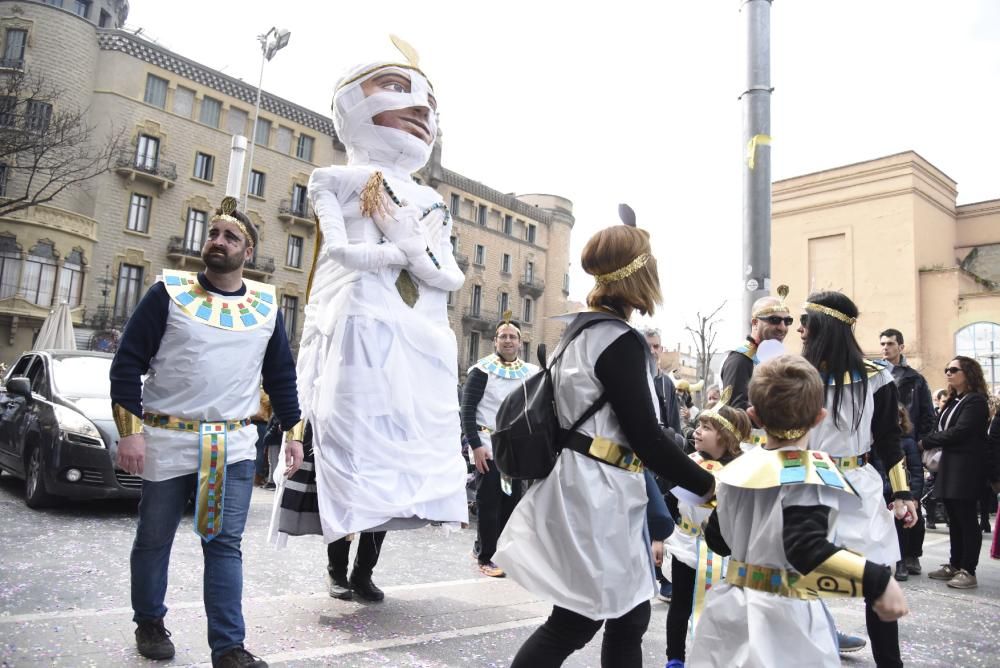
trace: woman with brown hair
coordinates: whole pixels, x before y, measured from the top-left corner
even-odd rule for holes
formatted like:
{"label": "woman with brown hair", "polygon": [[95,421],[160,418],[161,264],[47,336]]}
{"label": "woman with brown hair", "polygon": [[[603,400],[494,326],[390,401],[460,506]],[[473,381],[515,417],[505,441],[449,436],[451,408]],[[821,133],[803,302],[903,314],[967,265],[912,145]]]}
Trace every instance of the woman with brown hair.
{"label": "woman with brown hair", "polygon": [[[653,368],[645,338],[627,323],[634,311],[651,315],[661,299],[657,270],[647,232],[625,224],[599,231],[587,242],[582,255],[582,268],[597,280],[587,299],[589,311],[566,317],[569,323],[552,358],[551,374],[557,415],[564,432],[561,451],[549,476],[531,487],[514,512],[500,538],[495,560],[514,580],[531,592],[555,603],[551,617],[523,644],[513,661],[513,668],[560,666],[571,653],[585,646],[604,624],[602,666],[630,667],[642,665],[641,640],[650,620],[650,599],[657,591],[645,521],[647,498],[642,466],[707,499],[713,488],[713,476],[686,457],[659,426],[652,377]],[[567,429],[589,412],[573,433]]]}
{"label": "woman with brown hair", "polygon": [[950,530],[950,561],[928,575],[931,579],[946,580],[949,588],[970,589],[978,586],[975,574],[982,542],[982,536],[977,515],[977,500],[986,481],[988,453],[986,433],[989,416],[988,392],[981,367],[975,359],[957,355],[944,370],[949,390],[949,395],[938,421],[937,431],[924,438],[921,445],[925,451],[934,448],[941,448],[941,457],[935,485],[939,497],[943,502],[948,518]]}

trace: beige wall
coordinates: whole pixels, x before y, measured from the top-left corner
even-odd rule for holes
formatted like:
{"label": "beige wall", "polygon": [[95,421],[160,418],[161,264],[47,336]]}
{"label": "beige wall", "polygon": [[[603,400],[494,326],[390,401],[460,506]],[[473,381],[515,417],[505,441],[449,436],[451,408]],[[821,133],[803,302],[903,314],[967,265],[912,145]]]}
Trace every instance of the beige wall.
{"label": "beige wall", "polygon": [[[856,329],[857,339],[868,356],[879,356],[878,334],[890,326],[904,332],[907,356],[915,367],[924,369],[932,387],[944,383],[939,372],[955,354],[955,335],[961,328],[976,322],[1000,322],[1000,293],[958,266],[973,246],[1000,244],[1000,201],[956,206],[957,183],[916,153],[908,152],[777,182],[773,185],[772,260],[774,284],[787,283],[792,287],[791,302],[803,301],[817,285],[843,284],[841,289],[856,302],[861,313]],[[844,234],[843,256],[833,263],[835,244],[823,243],[826,236]],[[799,349],[798,337],[792,333],[785,342],[790,349]]]}

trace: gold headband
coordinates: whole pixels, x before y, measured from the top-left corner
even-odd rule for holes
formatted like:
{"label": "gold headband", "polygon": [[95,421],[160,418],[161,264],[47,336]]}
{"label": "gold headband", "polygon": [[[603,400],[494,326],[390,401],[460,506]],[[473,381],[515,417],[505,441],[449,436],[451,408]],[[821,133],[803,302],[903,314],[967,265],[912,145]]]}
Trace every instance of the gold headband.
{"label": "gold headband", "polygon": [[520,337],[521,332],[519,328],[511,322],[512,314],[512,310],[508,309],[502,313],[502,322],[496,327],[495,336],[499,335],[500,330],[505,327],[510,327],[515,330]]}
{"label": "gold headband", "polygon": [[780,430],[768,429],[765,425],[765,432],[770,435],[774,436],[780,440],[789,441],[797,440],[802,437],[808,432],[807,428]]}
{"label": "gold headband", "polygon": [[737,430],[733,423],[719,413],[711,409],[704,409],[699,415],[698,417],[713,421],[722,427],[731,434],[739,441],[742,441],[742,437]]}
{"label": "gold headband", "polygon": [[236,225],[244,235],[247,241],[249,246],[253,247],[255,245],[252,237],[243,223],[238,219],[230,215],[224,213],[215,215],[211,220],[212,223],[219,221],[228,222]]}
{"label": "gold headband", "polygon": [[847,315],[837,310],[821,304],[807,302],[803,305],[806,310],[820,312],[839,320],[851,326],[853,326],[856,322],[856,318],[847,316]]}
{"label": "gold headband", "polygon": [[752,314],[753,319],[772,314],[783,312],[787,313],[790,310],[785,302],[785,299],[789,293],[789,289],[787,285],[780,285],[777,289],[778,299],[778,303],[763,307]]}
{"label": "gold headband", "polygon": [[[736,438],[738,442],[744,440],[733,423],[715,410],[711,409],[705,409],[700,413],[699,418],[709,419],[714,421],[732,434]],[[714,404],[713,408],[720,408],[729,404],[732,394],[732,386],[724,388],[720,396],[720,400]]]}
{"label": "gold headband", "polygon": [[646,265],[650,258],[649,254],[643,253],[638,256],[627,265],[609,273],[596,275],[595,279],[598,284],[605,285],[628,277]]}

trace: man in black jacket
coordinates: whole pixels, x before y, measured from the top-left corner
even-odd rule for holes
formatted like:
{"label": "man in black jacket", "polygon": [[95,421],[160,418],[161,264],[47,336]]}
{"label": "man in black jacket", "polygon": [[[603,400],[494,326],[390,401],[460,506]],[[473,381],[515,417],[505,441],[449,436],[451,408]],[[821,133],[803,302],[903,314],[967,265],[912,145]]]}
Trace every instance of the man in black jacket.
{"label": "man in black jacket", "polygon": [[652,355],[657,364],[657,373],[654,379],[654,387],[660,407],[662,424],[673,429],[676,433],[681,433],[680,416],[675,386],[669,375],[659,368],[660,355],[663,351],[660,333],[657,329],[650,328],[643,331]]}
{"label": "man in black jacket", "polygon": [[918,442],[934,430],[936,418],[928,383],[920,373],[908,365],[904,352],[905,348],[903,335],[899,330],[890,328],[880,333],[880,343],[883,359],[893,364],[892,375],[897,386],[900,402],[907,408],[913,428],[913,436]]}
{"label": "man in black jacket", "polygon": [[[880,345],[883,359],[893,364],[892,375],[898,390],[900,403],[906,408],[912,425],[911,433],[903,435],[904,452],[908,442],[918,443],[935,430],[936,416],[930,390],[925,378],[908,364],[904,354],[905,347],[903,334],[897,329],[889,328],[880,333]],[[925,522],[918,496],[917,511],[918,521],[912,528],[901,530],[909,534],[906,540],[908,554],[901,554],[902,560],[897,564],[895,578],[903,580],[910,574],[920,574],[922,570],[918,556],[922,552],[921,548],[925,531]],[[922,489],[922,485],[918,486],[911,480],[911,489]],[[908,460],[913,458],[913,453],[909,453]],[[911,478],[915,473],[911,468],[910,472]]]}

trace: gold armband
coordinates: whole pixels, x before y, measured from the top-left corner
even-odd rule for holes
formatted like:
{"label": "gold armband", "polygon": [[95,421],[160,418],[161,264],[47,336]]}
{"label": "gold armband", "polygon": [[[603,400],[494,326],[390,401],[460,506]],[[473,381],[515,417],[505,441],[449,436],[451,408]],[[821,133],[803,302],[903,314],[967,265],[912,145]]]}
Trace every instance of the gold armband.
{"label": "gold armband", "polygon": [[808,598],[819,597],[863,597],[863,579],[866,562],[866,558],[842,548],[806,575],[789,574],[789,585],[801,594],[805,594]]}
{"label": "gold armband", "polygon": [[290,429],[285,432],[286,442],[291,441],[302,441],[304,437],[305,425],[305,420],[301,420]]}
{"label": "gold armband", "polygon": [[905,457],[895,464],[888,472],[888,476],[891,488],[893,492],[910,491],[907,472],[905,466]]}
{"label": "gold armband", "polygon": [[118,431],[121,438],[136,434],[142,433],[143,426],[143,422],[141,418],[135,415],[119,404],[113,403],[113,418]]}

